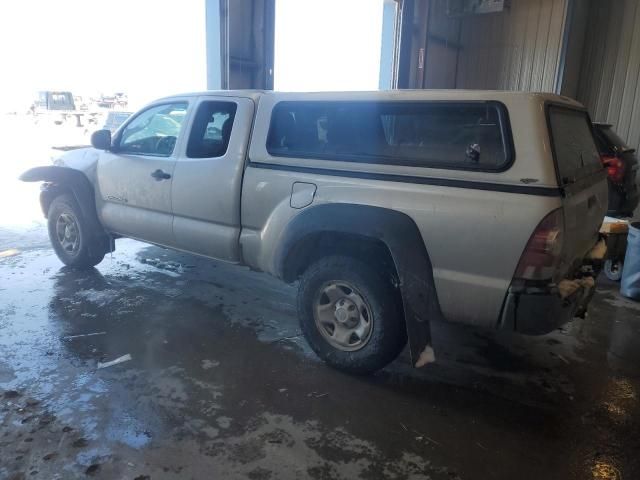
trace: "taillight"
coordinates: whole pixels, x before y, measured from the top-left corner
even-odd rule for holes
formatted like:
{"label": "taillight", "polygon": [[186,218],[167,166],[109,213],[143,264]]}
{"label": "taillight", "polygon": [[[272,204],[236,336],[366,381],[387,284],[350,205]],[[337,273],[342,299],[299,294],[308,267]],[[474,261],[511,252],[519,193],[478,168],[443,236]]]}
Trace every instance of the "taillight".
{"label": "taillight", "polygon": [[532,234],[522,255],[515,274],[516,278],[528,280],[551,280],[553,277],[560,262],[561,258],[564,228],[563,214],[561,209],[557,209],[549,214],[541,221]]}
{"label": "taillight", "polygon": [[624,179],[625,169],[625,163],[619,158],[615,156],[610,156],[604,155],[600,157],[602,162],[605,167],[606,167],[608,175],[611,181],[615,183],[622,183]]}

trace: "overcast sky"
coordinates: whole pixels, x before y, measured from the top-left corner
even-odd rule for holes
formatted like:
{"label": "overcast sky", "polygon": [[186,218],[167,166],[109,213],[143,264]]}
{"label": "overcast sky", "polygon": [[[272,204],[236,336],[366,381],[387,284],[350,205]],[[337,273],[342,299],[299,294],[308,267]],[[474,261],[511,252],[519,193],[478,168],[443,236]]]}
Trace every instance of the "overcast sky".
{"label": "overcast sky", "polygon": [[276,0],[276,32],[274,80],[276,89],[286,91],[344,90],[374,90],[378,88],[381,43],[383,0]]}
{"label": "overcast sky", "polygon": [[31,95],[38,90],[70,90],[75,94],[111,93],[122,90],[143,101],[177,92],[202,89],[206,88],[205,31],[204,0],[107,0],[18,0],[2,4],[0,18],[0,58],[2,69],[0,101],[15,98],[17,92],[20,96]]}
{"label": "overcast sky", "polygon": [[[134,103],[133,107],[161,96],[206,88],[206,73],[204,0],[20,0],[3,3],[0,9],[0,101],[3,111],[11,105],[29,103],[37,90],[70,90],[76,95],[110,94],[117,91],[127,92]],[[276,89],[283,90],[377,89],[383,0],[277,0],[275,74]]]}

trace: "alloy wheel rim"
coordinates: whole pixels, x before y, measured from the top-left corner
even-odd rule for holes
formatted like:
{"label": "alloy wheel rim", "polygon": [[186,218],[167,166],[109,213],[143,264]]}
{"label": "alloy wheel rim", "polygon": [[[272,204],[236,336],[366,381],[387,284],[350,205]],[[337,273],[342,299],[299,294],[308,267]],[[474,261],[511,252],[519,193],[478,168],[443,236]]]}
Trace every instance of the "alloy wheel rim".
{"label": "alloy wheel rim", "polygon": [[373,329],[373,317],[369,306],[362,295],[352,285],[342,281],[332,281],[326,283],[320,288],[314,303],[314,315],[316,327],[326,341],[333,347],[342,351],[356,351],[361,349],[368,343]]}
{"label": "alloy wheel rim", "polygon": [[78,252],[80,244],[80,230],[75,216],[69,213],[62,213],[58,218],[56,222],[56,234],[58,242],[64,251],[69,254],[74,255]]}

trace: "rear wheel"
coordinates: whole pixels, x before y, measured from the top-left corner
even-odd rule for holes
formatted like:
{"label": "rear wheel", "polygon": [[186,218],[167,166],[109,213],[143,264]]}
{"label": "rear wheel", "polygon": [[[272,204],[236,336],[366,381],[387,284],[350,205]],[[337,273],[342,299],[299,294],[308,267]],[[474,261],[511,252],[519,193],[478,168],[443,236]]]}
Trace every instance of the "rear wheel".
{"label": "rear wheel", "polygon": [[350,373],[361,374],[371,373],[385,366],[396,358],[406,343],[406,332],[397,295],[389,281],[377,271],[359,260],[342,256],[330,256],[317,261],[306,270],[301,278],[298,295],[298,311],[302,331],[311,347],[321,359],[333,367]]}
{"label": "rear wheel", "polygon": [[79,268],[90,268],[100,263],[106,253],[103,249],[91,248],[90,242],[94,237],[82,215],[79,207],[74,197],[68,194],[64,194],[55,198],[50,205],[48,213],[48,232],[51,243],[59,259],[66,265]]}
{"label": "rear wheel", "polygon": [[603,269],[606,276],[609,280],[617,282],[621,280],[623,267],[623,262],[619,260],[613,260],[609,259],[605,261]]}

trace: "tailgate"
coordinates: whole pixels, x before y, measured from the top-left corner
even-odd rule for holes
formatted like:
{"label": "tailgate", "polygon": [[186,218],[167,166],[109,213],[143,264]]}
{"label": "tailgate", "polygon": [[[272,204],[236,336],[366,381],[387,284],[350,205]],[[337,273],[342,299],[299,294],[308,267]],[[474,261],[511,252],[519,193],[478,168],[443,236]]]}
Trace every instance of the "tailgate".
{"label": "tailgate", "polygon": [[553,152],[559,184],[563,191],[564,233],[561,274],[566,274],[576,262],[581,261],[597,241],[600,228],[607,210],[608,200],[608,188],[606,172],[602,164],[593,136],[591,122],[586,111],[553,104],[548,106],[548,121]]}

